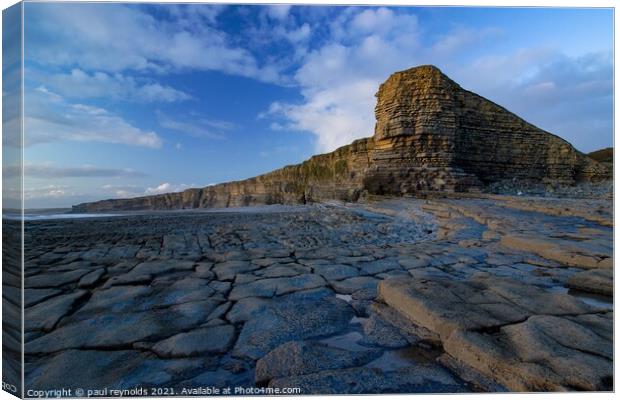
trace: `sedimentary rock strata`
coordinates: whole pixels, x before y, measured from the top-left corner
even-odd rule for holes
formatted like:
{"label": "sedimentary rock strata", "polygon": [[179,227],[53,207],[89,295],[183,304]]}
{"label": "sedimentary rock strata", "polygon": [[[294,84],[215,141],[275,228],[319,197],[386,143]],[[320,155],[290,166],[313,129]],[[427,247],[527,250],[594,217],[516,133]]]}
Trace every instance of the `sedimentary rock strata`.
{"label": "sedimentary rock strata", "polygon": [[377,121],[373,137],[358,140],[333,152],[315,156],[300,164],[285,167],[250,179],[173,193],[129,199],[106,200],[74,206],[74,212],[154,209],[176,209],[243,206],[260,204],[316,202],[329,199],[356,200],[364,193],[401,195],[430,191],[460,192],[480,189],[486,185],[505,180],[518,180],[569,185],[582,181],[599,181],[611,177],[610,169],[576,150],[566,141],[536,127],[488,100],[464,89],[433,66],[421,66],[393,74],[379,87],[375,112]]}

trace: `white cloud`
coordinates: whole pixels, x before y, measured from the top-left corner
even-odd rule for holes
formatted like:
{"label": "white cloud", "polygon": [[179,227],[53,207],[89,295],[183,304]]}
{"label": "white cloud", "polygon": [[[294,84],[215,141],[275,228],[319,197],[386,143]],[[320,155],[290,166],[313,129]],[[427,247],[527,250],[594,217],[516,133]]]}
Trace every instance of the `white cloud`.
{"label": "white cloud", "polygon": [[27,71],[28,79],[44,83],[50,90],[65,97],[76,99],[99,98],[145,102],[174,102],[192,99],[190,95],[174,88],[151,81],[138,82],[136,78],[126,76],[119,73],[110,74],[100,71],[89,73],[78,68],[74,68],[68,73],[44,73],[37,70]]}
{"label": "white cloud", "polygon": [[[161,138],[154,132],[141,130],[118,116],[102,108],[78,103],[69,103],[61,96],[48,90],[44,87],[40,87],[35,90],[30,90],[25,93],[25,106],[27,111],[24,123],[25,141],[26,146],[41,143],[63,141],[82,141],[112,143],[153,148],[159,148],[162,144]],[[14,146],[21,145],[18,143],[8,143]]]}
{"label": "white cloud", "polygon": [[178,184],[173,184],[166,182],[154,187],[146,187],[145,194],[149,195],[169,193],[180,192],[193,187],[197,187],[193,183],[192,185],[182,184],[184,183]]}
{"label": "white cloud", "polygon": [[[30,164],[28,163],[24,165],[24,176],[27,178],[33,178],[48,179],[52,178],[101,177],[145,177],[144,173],[128,168],[114,168],[98,167],[90,165],[74,166],[58,166],[51,163]],[[3,178],[8,178],[21,177],[22,173],[21,166],[6,166],[3,170]]]}
{"label": "white cloud", "polygon": [[100,187],[107,193],[111,193],[114,197],[119,198],[124,198],[135,197],[144,194],[145,189],[143,187],[132,185],[117,185],[107,184]]}
{"label": "white cloud", "polygon": [[161,72],[190,69],[219,71],[230,74],[248,77],[267,82],[276,82],[280,79],[278,71],[271,65],[261,65],[250,51],[235,44],[233,38],[213,26],[221,7],[210,7],[206,5],[163,7],[171,18],[156,18],[140,6],[117,4],[65,4],[61,5],[40,3],[29,7],[29,19],[32,32],[39,39],[29,44],[28,58],[59,66],[77,66],[81,69],[110,72],[132,71],[145,72]]}
{"label": "white cloud", "polygon": [[290,9],[291,9],[291,5],[270,5],[272,6],[267,6],[267,12],[270,17],[274,19],[281,20],[282,20],[286,19],[289,15]]}
{"label": "white cloud", "polygon": [[189,135],[193,137],[213,139],[225,139],[225,131],[230,131],[236,127],[233,123],[226,121],[204,118],[191,115],[180,119],[174,119],[161,112],[157,112],[158,123],[163,127],[169,129]]}
{"label": "white cloud", "polygon": [[388,8],[359,9],[350,8],[343,11],[330,25],[330,41],[319,47],[308,52],[295,75],[295,80],[301,88],[304,101],[300,104],[274,103],[266,113],[279,119],[273,126],[306,131],[315,134],[317,151],[331,151],[358,138],[371,136],[373,132],[374,118],[375,93],[379,84],[392,72],[415,65],[416,56],[419,45],[418,19],[412,14],[398,14]]}

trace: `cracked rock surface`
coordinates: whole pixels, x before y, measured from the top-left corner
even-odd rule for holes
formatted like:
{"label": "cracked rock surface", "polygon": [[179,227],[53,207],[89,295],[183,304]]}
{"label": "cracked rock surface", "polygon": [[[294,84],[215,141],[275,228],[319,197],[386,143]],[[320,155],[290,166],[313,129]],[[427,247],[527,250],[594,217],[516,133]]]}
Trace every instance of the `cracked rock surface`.
{"label": "cracked rock surface", "polygon": [[167,387],[179,391],[198,386],[299,387],[303,394],[501,391],[610,390],[612,386],[613,344],[613,294],[611,200],[524,199],[506,196],[480,195],[463,198],[452,196],[422,200],[380,198],[367,203],[253,207],[222,212],[208,211],[141,213],[85,219],[27,221],[25,231],[26,389]]}

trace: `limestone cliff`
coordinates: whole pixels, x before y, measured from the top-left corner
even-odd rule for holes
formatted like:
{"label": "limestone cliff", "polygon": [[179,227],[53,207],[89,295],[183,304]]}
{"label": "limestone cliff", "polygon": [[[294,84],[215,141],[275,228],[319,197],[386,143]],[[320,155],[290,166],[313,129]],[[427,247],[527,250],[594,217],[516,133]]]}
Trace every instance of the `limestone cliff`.
{"label": "limestone cliff", "polygon": [[315,156],[300,164],[289,166],[253,178],[174,193],[128,199],[114,199],[82,204],[73,207],[74,212],[157,209],[171,209],[246,206],[255,204],[298,203],[336,199],[354,201],[365,191],[372,194],[414,194],[420,191],[463,191],[478,190],[485,185],[507,179],[513,179],[572,184],[581,181],[596,181],[609,178],[611,170],[581,153],[564,140],[540,129],[481,96],[463,89],[434,66],[420,66],[393,74],[380,87],[377,96],[375,133],[373,137],[358,140],[333,152]]}

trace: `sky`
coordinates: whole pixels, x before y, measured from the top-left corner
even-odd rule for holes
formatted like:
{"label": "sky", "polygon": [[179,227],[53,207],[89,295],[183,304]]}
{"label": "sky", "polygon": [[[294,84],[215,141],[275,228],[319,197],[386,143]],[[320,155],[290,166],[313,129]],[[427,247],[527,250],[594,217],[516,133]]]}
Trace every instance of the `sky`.
{"label": "sky", "polygon": [[[571,142],[578,150],[587,152],[613,145],[613,11],[609,9],[539,8],[288,6],[68,3],[26,3],[24,20],[25,54],[25,190],[26,208],[65,207],[85,201],[156,194],[251,177],[373,135],[375,95],[379,85],[393,72],[424,64],[434,64],[464,88],[477,93],[509,109],[530,122]],[[4,146],[19,146],[5,134]],[[4,179],[11,179],[11,170],[17,175],[18,168],[8,169]]]}

